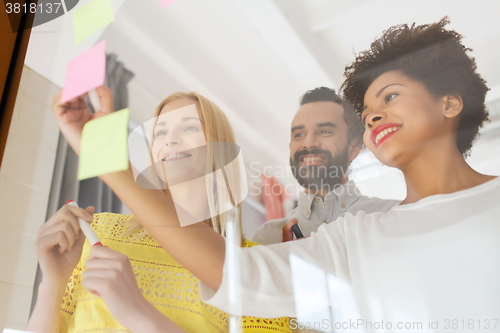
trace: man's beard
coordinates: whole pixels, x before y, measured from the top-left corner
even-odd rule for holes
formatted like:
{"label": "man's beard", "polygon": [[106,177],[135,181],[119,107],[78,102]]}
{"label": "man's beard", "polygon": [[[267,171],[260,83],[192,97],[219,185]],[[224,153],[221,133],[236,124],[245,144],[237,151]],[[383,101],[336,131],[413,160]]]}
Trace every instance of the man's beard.
{"label": "man's beard", "polygon": [[[343,151],[339,152],[334,158],[329,151],[315,148],[309,151],[307,150],[303,150],[296,152],[292,158],[290,158],[290,164],[294,177],[296,178],[300,185],[313,191],[325,190],[328,192],[333,190],[336,185],[342,184],[344,176],[347,172],[349,162],[348,159],[348,146]],[[327,156],[327,164],[323,165],[299,166],[300,158],[309,154],[321,154]]]}

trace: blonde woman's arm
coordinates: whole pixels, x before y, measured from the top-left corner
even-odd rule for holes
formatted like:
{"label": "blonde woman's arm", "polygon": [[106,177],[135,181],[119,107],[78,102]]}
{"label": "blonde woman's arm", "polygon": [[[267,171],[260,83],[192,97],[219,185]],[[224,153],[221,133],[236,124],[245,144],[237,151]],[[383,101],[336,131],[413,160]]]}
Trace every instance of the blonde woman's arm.
{"label": "blonde woman's arm", "polygon": [[61,332],[59,327],[60,323],[59,310],[63,296],[65,284],[61,289],[56,285],[47,285],[42,282],[39,287],[38,291],[37,300],[35,307],[27,325],[26,330],[30,332],[51,333]]}

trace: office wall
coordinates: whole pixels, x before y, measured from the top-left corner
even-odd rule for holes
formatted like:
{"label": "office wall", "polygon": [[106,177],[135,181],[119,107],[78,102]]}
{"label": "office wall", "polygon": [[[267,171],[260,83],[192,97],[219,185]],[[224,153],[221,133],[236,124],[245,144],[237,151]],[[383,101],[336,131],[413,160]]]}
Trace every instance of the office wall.
{"label": "office wall", "polygon": [[59,134],[58,127],[50,109],[53,94],[59,89],[25,65],[23,71],[0,173],[0,329],[5,328],[24,329],[28,319],[37,264],[34,246],[37,230],[43,224],[46,214]]}

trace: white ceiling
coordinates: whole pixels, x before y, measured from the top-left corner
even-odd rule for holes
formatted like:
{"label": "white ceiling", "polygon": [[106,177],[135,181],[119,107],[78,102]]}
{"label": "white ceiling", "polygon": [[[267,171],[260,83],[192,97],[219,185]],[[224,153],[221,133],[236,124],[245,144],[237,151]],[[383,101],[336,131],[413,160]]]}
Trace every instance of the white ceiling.
{"label": "white ceiling", "polygon": [[[151,117],[157,104],[174,91],[197,91],[214,101],[225,111],[232,123],[247,163],[247,170],[255,174],[256,164],[248,170],[253,161],[261,163],[260,171],[265,165],[288,168],[289,129],[301,95],[307,90],[322,85],[338,88],[342,82],[343,66],[353,60],[353,53],[368,48],[371,42],[390,26],[399,23],[428,23],[437,21],[447,14],[451,20],[450,26],[464,35],[464,43],[473,49],[479,71],[492,89],[488,96],[489,103],[493,103],[500,98],[500,63],[497,55],[500,43],[500,2],[496,0],[457,1],[437,0],[404,1],[400,0],[352,0],[346,1],[312,0],[176,0],[164,10],[160,10],[160,0],[112,0],[117,19],[101,33],[97,34],[78,47],[73,46],[71,16],[67,15],[34,29],[26,61],[27,65],[58,85],[62,85],[67,60],[86,49],[102,38],[107,40],[107,51],[115,53],[135,75],[129,86],[131,117],[137,123],[142,123]],[[381,193],[387,197],[400,197],[405,195],[401,177],[393,170],[381,166],[366,151],[355,165],[355,177],[362,183],[374,185],[374,179],[388,177],[395,183],[393,193]],[[477,165],[487,165],[487,155],[498,146],[499,128],[496,123],[491,125],[489,134],[482,144],[483,151]],[[293,183],[292,178],[280,179],[285,183]],[[495,109],[500,116],[500,106]],[[78,7],[89,1],[83,0]]]}

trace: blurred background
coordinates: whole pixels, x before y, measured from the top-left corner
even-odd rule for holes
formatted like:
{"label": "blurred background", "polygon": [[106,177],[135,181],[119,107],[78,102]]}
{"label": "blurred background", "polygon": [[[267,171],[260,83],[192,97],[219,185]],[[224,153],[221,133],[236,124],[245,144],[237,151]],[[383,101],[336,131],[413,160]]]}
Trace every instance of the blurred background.
{"label": "blurred background", "polygon": [[[33,246],[38,227],[67,199],[62,194],[66,189],[81,194],[74,169],[65,168],[68,152],[60,142],[58,128],[50,110],[53,94],[63,85],[67,61],[101,40],[107,40],[107,53],[116,55],[113,60],[130,74],[126,84],[131,115],[130,129],[152,118],[156,105],[175,91],[195,91],[214,101],[227,115],[233,126],[244,157],[250,193],[244,204],[244,233],[249,237],[255,228],[266,220],[266,211],[261,191],[262,175],[273,176],[291,193],[288,199],[283,198],[284,212],[291,210],[300,188],[289,172],[289,146],[291,121],[299,106],[299,98],[308,90],[322,85],[338,89],[342,83],[344,66],[353,60],[355,53],[368,48],[371,42],[392,25],[406,23],[422,24],[435,22],[447,15],[451,21],[450,27],[464,35],[464,44],[472,49],[479,71],[491,89],[487,96],[491,122],[484,127],[468,161],[477,171],[498,175],[500,171],[500,64],[497,60],[500,42],[500,2],[493,0],[462,1],[434,0],[411,1],[391,0],[176,0],[164,9],[160,9],[160,0],[112,0],[116,21],[75,47],[71,14],[65,15],[33,29],[31,36],[0,174],[0,327],[23,328],[28,318],[37,264]],[[405,197],[404,179],[399,171],[381,165],[366,149],[352,164],[351,177],[365,195],[401,199]],[[110,198],[115,211],[127,213],[129,209]],[[79,1],[77,8],[89,1]]]}

